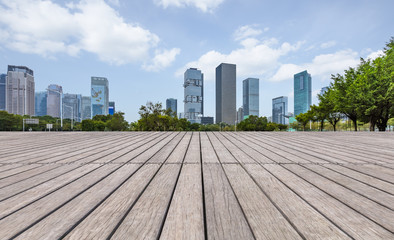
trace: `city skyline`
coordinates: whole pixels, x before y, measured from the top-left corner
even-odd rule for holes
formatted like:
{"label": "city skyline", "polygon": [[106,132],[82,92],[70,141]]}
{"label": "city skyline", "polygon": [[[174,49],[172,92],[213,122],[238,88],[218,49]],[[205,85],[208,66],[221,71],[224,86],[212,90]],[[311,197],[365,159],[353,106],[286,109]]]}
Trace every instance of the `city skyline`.
{"label": "city skyline", "polygon": [[[192,66],[204,72],[204,116],[215,116],[215,67],[222,62],[230,62],[237,65],[237,89],[242,89],[242,80],[248,77],[260,78],[260,110],[260,116],[270,116],[272,111],[271,100],[278,96],[289,96],[289,111],[293,111],[293,74],[306,69],[313,75],[312,103],[317,103],[316,95],[322,87],[329,85],[331,74],[342,73],[346,69],[357,65],[360,57],[376,57],[393,33],[391,9],[394,5],[393,1],[383,0],[380,5],[370,1],[358,2],[354,1],[300,2],[286,1],[279,3],[252,0],[235,2],[228,0],[201,2],[180,0],[176,5],[174,1],[125,1],[119,0],[75,1],[71,5],[59,0],[45,1],[0,1],[0,31],[4,33],[0,39],[0,74],[7,72],[7,65],[27,66],[35,71],[36,91],[44,91],[49,84],[60,84],[66,92],[90,96],[90,76],[104,76],[111,80],[111,99],[117,103],[117,109],[126,113],[125,117],[129,122],[139,120],[138,109],[148,101],[164,103],[167,98],[183,99],[183,72]],[[242,91],[237,91],[237,108],[242,101]],[[115,26],[120,26],[120,31],[114,32]]]}

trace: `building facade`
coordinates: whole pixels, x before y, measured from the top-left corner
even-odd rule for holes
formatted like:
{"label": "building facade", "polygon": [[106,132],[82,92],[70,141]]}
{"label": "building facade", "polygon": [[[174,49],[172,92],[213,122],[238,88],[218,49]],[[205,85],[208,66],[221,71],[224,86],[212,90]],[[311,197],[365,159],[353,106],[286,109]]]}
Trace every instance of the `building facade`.
{"label": "building facade", "polygon": [[61,105],[62,107],[62,97],[63,93],[62,86],[54,84],[52,84],[48,86],[47,91],[47,115],[51,116],[55,118],[60,118],[61,116],[62,110]]}
{"label": "building facade", "polygon": [[329,87],[327,86],[322,88],[321,87],[320,94],[321,96],[325,94],[324,93],[328,91]]}
{"label": "building facade", "polygon": [[0,111],[2,111],[6,110],[6,76],[8,75],[4,74],[0,74]]}
{"label": "building facade", "polygon": [[272,101],[272,122],[280,124],[287,124],[288,122],[286,118],[286,117],[288,113],[288,98],[284,96],[279,96],[281,97],[273,98]]}
{"label": "building facade", "polygon": [[201,123],[201,118],[204,114],[203,103],[203,85],[204,77],[200,70],[198,70],[195,68],[190,68],[185,71],[184,76],[184,116],[189,122],[194,123]]}
{"label": "building facade", "polygon": [[298,73],[294,75],[294,116],[297,116],[298,114],[307,112],[309,110],[312,103],[312,81],[311,74],[309,74],[305,69],[305,71]]}
{"label": "building facade", "polygon": [[65,93],[67,94],[63,94],[62,104],[63,118],[66,119],[72,119],[77,122],[81,122],[81,110],[82,96],[79,94],[71,94]]}
{"label": "building facade", "polygon": [[173,113],[175,113],[176,116],[177,114],[177,99],[171,98],[167,99],[166,100],[166,110],[171,109]]}
{"label": "building facade", "polygon": [[237,114],[237,118],[236,122],[239,123],[244,119],[244,114],[243,107],[239,107],[241,108],[238,108]]}
{"label": "building facade", "polygon": [[206,116],[208,117],[201,117],[201,124],[205,125],[209,124],[213,124],[214,122],[213,117]]}
{"label": "building facade", "polygon": [[223,122],[232,125],[235,123],[236,119],[236,65],[232,64],[222,63],[216,69],[216,114],[216,123],[220,123]]}
{"label": "building facade", "polygon": [[47,92],[45,91],[41,91],[43,92],[36,92],[35,95],[35,116],[43,116],[47,115]]}
{"label": "building facade", "polygon": [[110,101],[109,103],[109,107],[108,111],[109,115],[114,115],[115,111],[116,113],[115,108],[115,102],[114,101]]}
{"label": "building facade", "polygon": [[251,115],[255,115],[255,116],[259,117],[259,79],[255,78],[248,78],[243,81],[243,111],[244,117],[242,118],[246,118]]}
{"label": "building facade", "polygon": [[31,116],[35,114],[34,110],[35,106],[35,89],[34,74],[32,70],[24,66],[15,66],[9,65],[6,80],[6,109],[9,113],[21,115],[31,115]]}
{"label": "building facade", "polygon": [[92,118],[96,115],[108,115],[109,107],[109,83],[107,79],[108,78],[100,77],[91,77],[91,104]]}
{"label": "building facade", "polygon": [[91,119],[91,97],[89,96],[82,96],[81,107],[81,118],[82,120]]}

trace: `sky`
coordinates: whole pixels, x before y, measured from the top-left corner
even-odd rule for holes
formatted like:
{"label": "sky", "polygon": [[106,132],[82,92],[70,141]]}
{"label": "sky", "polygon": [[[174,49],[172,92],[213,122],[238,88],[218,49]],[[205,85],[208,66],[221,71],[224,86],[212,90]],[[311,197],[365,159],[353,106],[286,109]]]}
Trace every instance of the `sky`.
{"label": "sky", "polygon": [[306,69],[312,76],[313,103],[317,104],[316,95],[322,87],[329,85],[331,74],[343,73],[344,69],[357,66],[360,58],[376,58],[394,34],[394,0],[354,0],[308,1],[280,0],[276,1],[262,0],[79,0],[70,1],[44,0],[0,0],[0,73],[6,73],[8,65],[27,66],[34,71],[36,91],[44,91],[50,83],[62,85],[64,93],[74,93],[90,96],[90,76],[105,77],[109,80],[109,98],[116,103],[116,111],[122,111],[129,122],[139,120],[138,109],[148,101],[165,103],[166,98],[176,98],[178,102],[178,112],[183,112],[183,73],[190,67],[199,68],[204,74],[204,116],[215,116],[215,69],[221,62],[237,64],[237,108],[242,106],[242,81],[249,77],[260,78],[260,116],[272,116],[272,99],[279,96],[289,96],[289,112],[293,112],[293,75]]}

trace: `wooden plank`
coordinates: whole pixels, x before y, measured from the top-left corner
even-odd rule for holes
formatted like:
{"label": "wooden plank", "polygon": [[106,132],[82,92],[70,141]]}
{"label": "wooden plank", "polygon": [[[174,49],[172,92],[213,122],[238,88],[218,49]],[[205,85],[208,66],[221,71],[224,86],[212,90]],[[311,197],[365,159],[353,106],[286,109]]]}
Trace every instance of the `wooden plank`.
{"label": "wooden plank", "polygon": [[305,167],[335,182],[336,183],[349,189],[380,204],[384,206],[393,211],[394,205],[394,196],[386,193],[375,188],[373,188],[365,184],[340,174],[321,166],[313,165],[306,165]]}
{"label": "wooden plank", "polygon": [[71,182],[93,170],[101,166],[99,165],[86,165],[81,167],[62,175],[61,175],[56,178],[39,185],[35,186],[35,187],[20,193],[11,197],[8,195],[6,200],[2,200],[0,203],[0,218],[1,218],[32,202],[37,200],[45,195],[57,190],[62,188]]}
{"label": "wooden plank", "polygon": [[165,219],[165,215],[180,168],[180,165],[169,164],[171,165],[164,165],[159,171],[151,183],[131,210],[112,237],[115,239],[136,239],[142,236],[147,239],[153,239],[158,237],[161,224]]}
{"label": "wooden plank", "polygon": [[239,164],[224,164],[223,167],[226,173],[239,202],[246,216],[256,238],[257,239],[302,239],[302,238],[287,220],[287,216],[283,216],[249,176]]}
{"label": "wooden plank", "polygon": [[82,239],[94,239],[107,238],[125,214],[130,206],[134,203],[156,172],[160,166],[159,164],[149,164],[143,166],[125,183],[90,214],[85,218],[66,235],[64,239],[73,239],[77,240]]}
{"label": "wooden plank", "polygon": [[200,135],[201,147],[202,161],[204,164],[207,163],[214,163],[219,164],[219,162],[214,151],[206,133],[205,132],[201,132]]}
{"label": "wooden plank", "polygon": [[347,166],[334,165],[330,164],[332,165],[325,165],[325,167],[333,170],[355,179],[369,185],[386,192],[394,195],[394,185],[376,178],[370,176],[353,170],[346,167]]}
{"label": "wooden plank", "polygon": [[355,239],[389,239],[393,237],[392,233],[383,228],[354,210],[345,205],[341,202],[333,198],[329,195],[312,185],[297,176],[282,166],[272,164],[268,164],[263,166],[272,174],[279,179],[302,198],[317,209],[340,228]]}
{"label": "wooden plank", "polygon": [[126,165],[126,164],[117,170],[105,179],[75,198],[71,201],[39,222],[17,237],[17,239],[45,239],[43,238],[52,239],[57,239],[63,235],[71,226],[89,212],[91,208],[97,204],[117,187],[135,171],[139,166],[139,164]]}
{"label": "wooden plank", "polygon": [[184,159],[184,163],[189,164],[200,164],[201,159],[200,146],[200,133],[196,132],[193,132],[192,135],[191,141],[189,145],[189,149],[186,158]]}
{"label": "wooden plank", "polygon": [[204,164],[203,167],[204,189],[206,215],[207,235],[208,239],[254,239],[253,234],[241,209],[221,166],[217,164]]}
{"label": "wooden plank", "polygon": [[303,179],[311,183],[317,187],[348,206],[350,206],[360,213],[374,221],[389,230],[394,232],[394,221],[390,221],[394,218],[394,212],[390,211],[386,208],[370,200],[347,189],[326,179],[311,171],[301,166],[293,164],[285,165],[285,168],[295,173],[299,176],[302,176]]}
{"label": "wooden plank", "polygon": [[57,191],[40,200],[35,202],[24,208],[5,218],[0,221],[0,235],[4,238],[9,238],[21,231],[23,229],[34,223],[39,219],[45,216],[55,209],[69,200],[91,185],[97,182],[101,178],[116,168],[118,166],[112,165],[105,165],[97,170],[85,176],[79,180],[68,185],[60,191]]}
{"label": "wooden plank", "polygon": [[182,170],[169,210],[162,232],[160,239],[166,239],[170,240],[175,239],[188,239],[193,240],[204,239],[204,219],[203,206],[202,191],[201,168],[201,164],[185,164],[182,169]]}

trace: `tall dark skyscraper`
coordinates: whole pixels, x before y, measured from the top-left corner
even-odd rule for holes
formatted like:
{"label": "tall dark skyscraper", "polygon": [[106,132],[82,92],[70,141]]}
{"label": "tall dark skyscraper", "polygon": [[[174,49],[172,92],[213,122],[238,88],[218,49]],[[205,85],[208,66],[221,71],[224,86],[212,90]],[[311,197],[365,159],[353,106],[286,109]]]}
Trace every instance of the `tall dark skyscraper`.
{"label": "tall dark skyscraper", "polygon": [[8,70],[6,84],[6,109],[9,113],[21,115],[31,115],[31,116],[35,114],[35,86],[33,70],[30,69],[24,66],[15,66],[9,65]]}
{"label": "tall dark skyscraper", "polygon": [[232,64],[222,63],[216,69],[216,123],[223,122],[229,124],[234,125],[236,120],[236,65]]}
{"label": "tall dark skyscraper", "polygon": [[309,110],[312,103],[312,81],[311,74],[309,74],[305,69],[305,71],[298,73],[294,75],[294,116],[297,116],[298,114],[307,112]]}
{"label": "tall dark skyscraper", "polygon": [[248,78],[243,81],[243,117],[247,117],[251,115],[259,116],[259,79],[255,78]]}
{"label": "tall dark skyscraper", "polygon": [[116,113],[115,106],[115,102],[114,101],[110,101],[109,104],[109,113],[110,115],[114,115],[115,111]]}
{"label": "tall dark skyscraper", "polygon": [[0,111],[2,110],[6,110],[6,76],[8,75],[4,74],[0,74]]}

